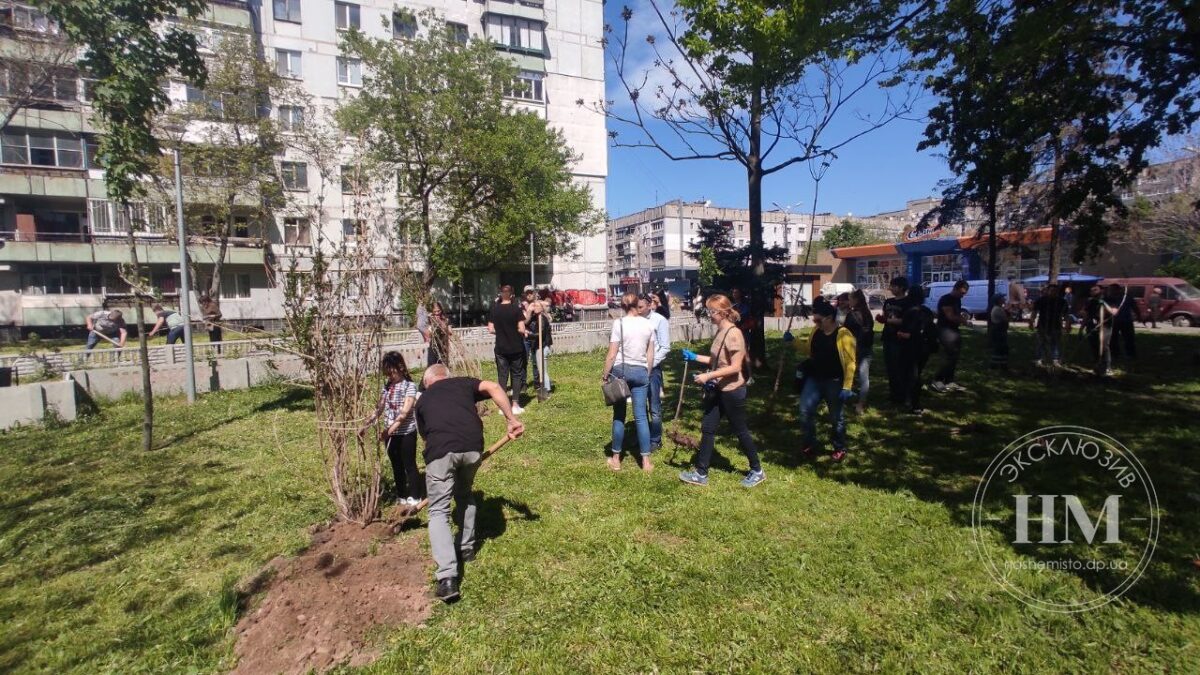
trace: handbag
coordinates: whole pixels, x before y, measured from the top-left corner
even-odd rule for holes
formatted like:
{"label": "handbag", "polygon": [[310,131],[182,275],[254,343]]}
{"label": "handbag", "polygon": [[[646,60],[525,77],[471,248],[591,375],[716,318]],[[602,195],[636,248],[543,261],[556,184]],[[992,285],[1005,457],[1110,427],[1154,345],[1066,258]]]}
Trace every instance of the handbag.
{"label": "handbag", "polygon": [[[631,393],[630,389],[626,381],[622,378],[614,376],[610,373],[609,379],[602,383],[602,391],[606,405],[611,406],[630,397]],[[618,319],[620,329],[621,343],[621,365],[624,366],[623,319]]]}
{"label": "handbag", "polygon": [[[704,404],[709,404],[720,394],[715,380],[711,380],[702,385],[702,400]],[[718,346],[716,353],[710,361],[709,372],[715,370],[718,365],[728,332],[732,328],[725,331]]]}

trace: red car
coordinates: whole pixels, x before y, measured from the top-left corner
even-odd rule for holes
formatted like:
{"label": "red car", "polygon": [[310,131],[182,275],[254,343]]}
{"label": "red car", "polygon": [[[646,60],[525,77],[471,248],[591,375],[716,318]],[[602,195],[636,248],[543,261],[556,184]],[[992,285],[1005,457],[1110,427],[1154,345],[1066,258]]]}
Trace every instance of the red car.
{"label": "red car", "polygon": [[1180,278],[1168,277],[1135,277],[1133,278],[1105,278],[1100,283],[1105,286],[1118,284],[1127,288],[1129,296],[1134,299],[1137,313],[1137,321],[1149,321],[1149,308],[1147,302],[1155,288],[1161,289],[1161,299],[1158,320],[1171,323],[1176,326],[1200,326],[1200,290]]}

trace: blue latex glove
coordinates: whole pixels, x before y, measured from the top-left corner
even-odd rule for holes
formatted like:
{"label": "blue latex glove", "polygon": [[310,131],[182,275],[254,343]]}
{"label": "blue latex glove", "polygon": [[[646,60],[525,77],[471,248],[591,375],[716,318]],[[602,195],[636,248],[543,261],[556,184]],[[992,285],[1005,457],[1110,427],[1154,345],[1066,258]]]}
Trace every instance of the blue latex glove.
{"label": "blue latex glove", "polygon": [[687,349],[683,349],[682,352],[683,359],[686,361],[690,361],[692,362],[697,361],[698,357],[696,353],[692,351]]}
{"label": "blue latex glove", "polygon": [[793,334],[789,331],[785,331],[783,335],[783,340],[785,343],[789,343],[793,342],[795,338]]}
{"label": "blue latex glove", "polygon": [[852,390],[848,389],[844,389],[839,392],[839,396],[840,400],[844,402],[854,398],[856,394]]}

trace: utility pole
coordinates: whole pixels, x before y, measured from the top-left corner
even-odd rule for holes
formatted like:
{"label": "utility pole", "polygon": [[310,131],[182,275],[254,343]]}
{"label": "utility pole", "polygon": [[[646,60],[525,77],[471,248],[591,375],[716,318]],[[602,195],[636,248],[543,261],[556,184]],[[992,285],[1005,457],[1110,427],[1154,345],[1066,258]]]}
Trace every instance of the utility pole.
{"label": "utility pole", "polygon": [[196,386],[194,366],[192,327],[190,309],[190,290],[188,260],[186,248],[187,242],[185,230],[181,162],[181,151],[177,144],[174,150],[174,164],[176,195],[177,227],[181,284],[180,289],[180,311],[184,318],[184,339],[186,351],[186,391],[188,404],[194,403],[196,398]]}
{"label": "utility pole", "polygon": [[534,260],[534,241],[533,232],[531,231],[529,239],[530,251],[530,285],[534,290],[536,295],[535,267]]}

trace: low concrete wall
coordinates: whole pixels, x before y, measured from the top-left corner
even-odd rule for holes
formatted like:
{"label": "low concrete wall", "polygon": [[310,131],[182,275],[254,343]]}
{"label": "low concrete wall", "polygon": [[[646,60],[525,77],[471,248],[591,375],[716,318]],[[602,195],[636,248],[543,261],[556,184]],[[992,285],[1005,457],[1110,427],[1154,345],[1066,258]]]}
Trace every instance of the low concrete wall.
{"label": "low concrete wall", "polygon": [[40,424],[49,415],[55,415],[64,420],[70,421],[76,419],[78,412],[76,383],[69,380],[64,381],[44,382],[0,388],[0,431],[20,425]]}
{"label": "low concrete wall", "polygon": [[[65,420],[75,419],[79,401],[92,398],[112,399],[141,391],[141,370],[136,364],[122,367],[103,367],[68,371],[68,381],[49,382],[0,388],[0,430],[19,424],[40,423],[50,406]],[[215,358],[196,362],[194,370],[198,392],[241,389],[261,385],[278,379],[301,380],[307,375],[302,358],[288,354],[271,353],[240,358]],[[571,329],[555,332],[554,351],[559,354],[587,352],[607,347],[611,330],[611,321],[599,321],[586,324],[557,324]],[[153,364],[151,386],[156,395],[179,395],[186,391],[186,373],[183,358]],[[425,365],[425,347],[421,342],[412,340],[412,332],[385,333],[385,350],[398,350],[415,369]],[[708,321],[698,322],[688,315],[671,321],[672,341],[692,341],[712,338],[716,328]],[[460,338],[469,355],[487,364],[493,359],[494,338],[483,330],[475,329]]]}

